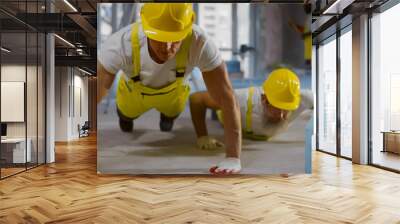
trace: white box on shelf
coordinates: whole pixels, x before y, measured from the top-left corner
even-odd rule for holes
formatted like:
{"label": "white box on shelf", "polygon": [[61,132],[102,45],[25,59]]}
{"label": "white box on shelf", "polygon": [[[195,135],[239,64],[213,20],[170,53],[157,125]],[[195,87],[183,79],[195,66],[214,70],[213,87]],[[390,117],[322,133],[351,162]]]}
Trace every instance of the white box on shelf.
{"label": "white box on shelf", "polygon": [[[15,145],[15,147],[13,153],[13,163],[20,163],[31,162],[31,155],[32,157],[31,150],[31,141],[28,137],[27,141],[27,145],[26,150],[25,152],[25,139],[20,139],[19,143]],[[26,155],[25,153],[26,151]]]}
{"label": "white box on shelf", "polygon": [[[27,138],[25,143],[25,138],[5,138],[7,139],[2,139],[1,142],[3,144],[11,145],[13,146],[12,151],[12,162],[15,163],[20,163],[31,162],[32,158],[31,160],[32,155],[31,150],[32,142],[30,138]],[[26,150],[25,152],[25,145],[27,145]]]}

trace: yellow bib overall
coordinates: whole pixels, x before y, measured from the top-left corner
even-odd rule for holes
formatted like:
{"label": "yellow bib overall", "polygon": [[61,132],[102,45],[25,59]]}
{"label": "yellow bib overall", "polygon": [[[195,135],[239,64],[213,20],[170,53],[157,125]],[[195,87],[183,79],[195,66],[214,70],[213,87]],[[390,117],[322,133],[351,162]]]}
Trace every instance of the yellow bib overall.
{"label": "yellow bib overall", "polygon": [[191,34],[188,35],[183,41],[179,51],[176,56],[176,80],[172,83],[162,88],[158,89],[151,88],[143,85],[140,80],[140,56],[139,33],[139,23],[134,23],[132,26],[131,38],[133,67],[133,73],[128,81],[124,77],[119,80],[116,96],[116,101],[117,107],[120,113],[127,118],[134,119],[138,117],[147,111],[154,108],[168,117],[176,117],[183,111],[190,92],[190,87],[184,84],[184,76],[191,40]]}
{"label": "yellow bib overall", "polygon": [[[254,87],[250,87],[249,89],[247,101],[247,109],[245,119],[245,125],[244,129],[242,126],[243,132],[243,137],[248,139],[257,140],[261,140],[266,141],[270,138],[268,136],[260,135],[256,135],[253,133],[252,126],[252,119],[253,105],[252,98],[253,100],[254,91]],[[216,111],[217,115],[219,121],[223,124],[223,114],[221,110],[217,110],[219,111]]]}

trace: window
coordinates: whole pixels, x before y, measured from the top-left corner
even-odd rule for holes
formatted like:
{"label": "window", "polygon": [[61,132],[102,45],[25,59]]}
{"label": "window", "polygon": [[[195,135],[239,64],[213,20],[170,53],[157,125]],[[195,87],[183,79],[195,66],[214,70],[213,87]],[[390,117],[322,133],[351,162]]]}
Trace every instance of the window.
{"label": "window", "polygon": [[232,41],[232,3],[217,3],[219,4],[211,3],[200,3],[199,6],[198,19],[200,27],[204,28],[205,32],[211,37],[221,52],[223,60],[231,60],[232,56],[232,48],[233,50]]}
{"label": "window", "polygon": [[400,89],[400,64],[398,58],[398,52],[400,52],[400,30],[392,27],[398,27],[398,21],[400,21],[400,5],[397,5],[379,14],[375,14],[371,19],[372,45],[371,65],[372,69],[371,74],[371,97],[370,101],[371,107],[370,116],[372,124],[370,125],[371,129],[372,151],[371,158],[373,164],[397,170],[400,170],[400,136],[398,132],[400,129],[400,105],[399,101]]}
{"label": "window", "polygon": [[350,25],[339,31],[340,35],[334,35],[323,41],[319,44],[316,53],[317,58],[315,62],[318,68],[316,76],[317,76],[318,97],[317,108],[317,149],[346,158],[351,159],[352,155],[352,72],[352,26]]}
{"label": "window", "polygon": [[340,123],[340,151],[342,156],[350,158],[352,157],[352,34],[351,29],[345,33],[340,36]]}
{"label": "window", "polygon": [[332,38],[333,40],[319,46],[318,51],[318,99],[318,106],[317,110],[318,116],[318,149],[331,153],[336,153],[336,91],[336,39]]}
{"label": "window", "polygon": [[[251,78],[250,69],[251,64],[250,61],[250,56],[253,52],[250,51],[246,52],[240,52],[240,47],[243,46],[251,47],[250,44],[250,7],[255,7],[248,3],[233,4],[231,3],[221,3],[217,4],[213,3],[202,3],[198,4],[198,25],[203,28],[209,37],[214,41],[221,52],[222,58],[226,61],[239,61],[241,70],[244,78]],[[247,49],[246,47],[242,49]]]}
{"label": "window", "polygon": [[[238,48],[242,45],[252,46],[250,43],[250,4],[248,3],[240,3],[242,4],[237,4],[237,13],[238,19],[237,17],[238,25],[238,37],[237,35]],[[241,60],[241,67],[244,73],[244,77],[246,78],[250,78],[255,75],[254,74],[250,74],[250,54],[254,53],[252,52],[247,52],[240,57],[239,60]]]}
{"label": "window", "polygon": [[[18,26],[13,26],[3,23],[0,30],[0,41],[1,53],[0,62],[1,102],[0,109],[1,113],[2,134],[2,138],[0,146],[0,178],[4,178],[11,175],[18,173],[45,163],[45,65],[46,55],[45,48],[46,40],[45,35],[37,30],[29,28],[24,24],[5,14],[0,13],[0,17],[15,22]],[[18,4],[19,13],[43,13],[45,1],[25,2],[10,2],[5,5],[11,6]],[[11,95],[14,96],[13,100],[3,100]],[[15,110],[10,109],[12,106]]]}

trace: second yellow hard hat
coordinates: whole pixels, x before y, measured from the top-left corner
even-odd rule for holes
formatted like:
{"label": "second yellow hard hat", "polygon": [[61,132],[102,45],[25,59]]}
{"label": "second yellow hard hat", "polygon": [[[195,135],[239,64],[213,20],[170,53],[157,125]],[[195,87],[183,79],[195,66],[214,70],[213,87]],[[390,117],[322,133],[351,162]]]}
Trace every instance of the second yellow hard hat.
{"label": "second yellow hard hat", "polygon": [[267,79],[263,84],[263,89],[267,99],[271,105],[277,108],[284,110],[295,110],[299,107],[301,99],[300,92],[300,82],[298,76],[294,72],[289,69],[285,68],[280,68],[271,72]]}

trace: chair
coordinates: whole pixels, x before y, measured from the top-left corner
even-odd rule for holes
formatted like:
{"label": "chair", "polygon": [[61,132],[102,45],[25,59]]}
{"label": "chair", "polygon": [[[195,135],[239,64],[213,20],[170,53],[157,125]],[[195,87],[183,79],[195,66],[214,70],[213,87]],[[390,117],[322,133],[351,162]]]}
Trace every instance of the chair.
{"label": "chair", "polygon": [[79,123],[78,126],[79,138],[83,137],[87,137],[89,134],[90,124],[89,126],[89,121],[85,121],[85,123],[80,127]]}

